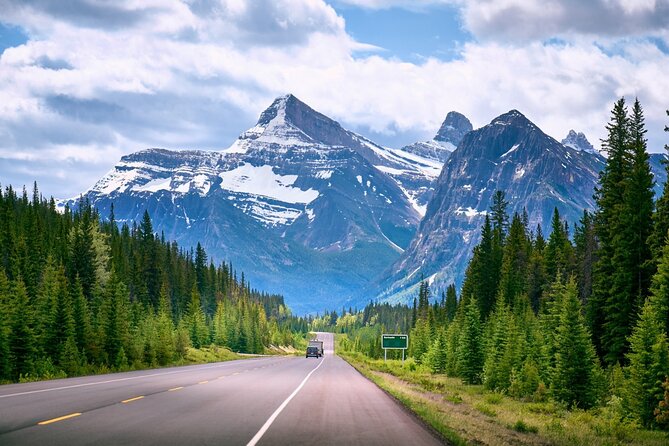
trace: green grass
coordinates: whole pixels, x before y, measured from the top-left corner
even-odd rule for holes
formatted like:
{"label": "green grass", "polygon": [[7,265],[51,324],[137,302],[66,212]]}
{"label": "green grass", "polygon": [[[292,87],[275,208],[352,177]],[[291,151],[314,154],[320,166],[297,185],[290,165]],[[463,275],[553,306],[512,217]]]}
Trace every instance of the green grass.
{"label": "green grass", "polygon": [[614,404],[586,411],[577,409],[570,410],[563,405],[549,400],[542,402],[525,402],[500,393],[488,391],[479,385],[475,386],[463,384],[460,379],[441,375],[432,375],[424,367],[408,361],[404,366],[400,361],[373,360],[359,353],[345,352],[338,350],[339,354],[362,373],[402,403],[453,444],[469,444],[492,445],[504,444],[525,445],[565,445],[609,446],[620,445],[665,446],[669,444],[669,437],[666,432],[646,430],[628,422],[624,422]]}

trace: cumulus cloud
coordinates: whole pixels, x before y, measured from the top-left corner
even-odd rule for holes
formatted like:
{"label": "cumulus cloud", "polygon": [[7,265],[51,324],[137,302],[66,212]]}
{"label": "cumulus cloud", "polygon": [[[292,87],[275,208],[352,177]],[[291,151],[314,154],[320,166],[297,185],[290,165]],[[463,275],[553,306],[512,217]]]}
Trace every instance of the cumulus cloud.
{"label": "cumulus cloud", "polygon": [[[669,56],[645,39],[621,39],[604,44],[587,39],[547,45],[537,40],[522,45],[489,39],[463,44],[459,58],[448,62],[432,58],[415,64],[401,61],[349,37],[343,19],[325,1],[301,0],[142,0],[95,3],[83,0],[60,2],[33,1],[12,3],[0,0],[0,21],[22,27],[31,38],[26,44],[6,49],[0,56],[0,181],[19,185],[38,179],[47,193],[62,197],[77,195],[110,169],[122,154],[149,147],[218,149],[227,147],[239,133],[251,126],[276,95],[292,92],[316,109],[361,132],[398,144],[410,142],[406,136],[426,138],[433,134],[448,111],[457,110],[469,116],[476,125],[484,125],[495,116],[516,107],[555,138],[562,138],[570,128],[585,132],[595,145],[602,135],[613,101],[622,95],[639,96],[645,108],[652,148],[659,151],[663,143],[664,110],[669,102]],[[94,17],[102,18],[104,8],[112,8],[116,26],[96,26]],[[76,12],[74,7],[84,3],[91,7]],[[629,14],[642,14],[645,9],[636,7]]]}
{"label": "cumulus cloud", "polygon": [[570,38],[576,35],[587,35],[599,38],[606,37],[624,37],[663,33],[669,24],[669,0],[493,0],[467,0],[462,3],[462,10],[465,26],[479,38],[498,39],[506,39],[514,41],[522,41],[530,39],[546,39],[555,37]]}

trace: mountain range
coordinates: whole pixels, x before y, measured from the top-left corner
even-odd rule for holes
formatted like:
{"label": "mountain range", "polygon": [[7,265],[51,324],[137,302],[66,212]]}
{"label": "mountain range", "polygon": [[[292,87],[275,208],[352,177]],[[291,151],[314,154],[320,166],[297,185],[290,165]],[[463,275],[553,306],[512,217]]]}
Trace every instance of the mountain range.
{"label": "mountain range", "polygon": [[[158,232],[188,248],[200,242],[215,262],[228,261],[244,272],[254,287],[284,294],[288,305],[298,314],[361,305],[370,300],[407,301],[421,277],[427,277],[438,289],[452,282],[460,283],[492,194],[498,189],[506,191],[511,211],[527,210],[531,225],[546,225],[555,206],[571,223],[593,206],[592,193],[605,160],[582,133],[571,132],[561,143],[547,135],[515,109],[494,119],[491,123],[474,131],[471,122],[460,113],[450,111],[434,138],[395,149],[382,146],[343,127],[290,94],[276,99],[260,116],[256,125],[243,133],[226,149],[218,151],[147,149],[124,156],[116,166],[84,194],[104,217],[113,207],[117,222],[138,221],[147,209]],[[659,187],[667,178],[658,154],[650,157]],[[64,202],[75,207],[77,199]]]}

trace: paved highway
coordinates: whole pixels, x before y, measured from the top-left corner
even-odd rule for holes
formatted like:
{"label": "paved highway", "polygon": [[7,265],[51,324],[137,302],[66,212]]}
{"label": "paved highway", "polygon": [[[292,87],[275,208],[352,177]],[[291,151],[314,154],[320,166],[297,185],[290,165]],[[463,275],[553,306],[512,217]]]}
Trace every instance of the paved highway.
{"label": "paved highway", "polygon": [[333,353],[333,335],[324,332],[319,337],[325,340],[326,355],[321,359],[298,357],[266,357],[212,364],[112,374],[35,383],[0,386],[0,445],[256,445],[291,445],[306,444],[329,445],[439,445],[441,441],[388,396]]}

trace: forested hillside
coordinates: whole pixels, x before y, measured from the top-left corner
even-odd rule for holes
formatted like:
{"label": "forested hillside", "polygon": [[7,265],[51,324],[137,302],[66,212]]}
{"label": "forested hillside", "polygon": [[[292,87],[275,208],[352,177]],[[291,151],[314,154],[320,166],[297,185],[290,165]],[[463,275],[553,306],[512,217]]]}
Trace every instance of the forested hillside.
{"label": "forested hillside", "polygon": [[241,352],[262,353],[267,345],[289,345],[293,343],[293,331],[307,330],[307,321],[292,317],[281,296],[268,294],[252,289],[242,273],[239,278],[230,264],[215,265],[199,245],[195,250],[184,250],[154,233],[148,213],[140,223],[117,225],[113,212],[103,220],[87,202],[80,202],[76,211],[57,212],[54,200],[48,201],[41,197],[35,184],[31,199],[25,190],[20,196],[10,187],[0,194],[0,380],[13,380],[78,374],[170,364],[183,358],[189,346],[197,348],[213,344]]}
{"label": "forested hillside", "polygon": [[[465,382],[525,400],[540,401],[551,400],[572,408],[607,407],[616,423],[627,421],[649,428],[669,426],[669,247],[667,236],[669,228],[669,185],[665,184],[663,194],[654,202],[653,191],[654,181],[648,165],[643,112],[638,100],[629,110],[623,99],[615,103],[604,146],[608,153],[607,163],[600,175],[594,214],[585,211],[578,225],[569,226],[555,209],[547,240],[541,227],[529,228],[526,214],[507,215],[505,193],[497,191],[481,231],[482,236],[469,264],[459,300],[452,286],[440,299],[431,299],[429,286],[425,280],[412,310],[405,306],[393,307],[391,314],[379,312],[375,329],[362,313],[340,316],[334,327],[349,335],[341,341],[341,348],[365,353],[372,358],[382,357],[380,333],[410,331],[410,354],[419,366],[436,374],[460,377]],[[411,311],[411,323],[397,324]],[[339,323],[343,318],[354,319],[355,324]],[[366,312],[379,308],[371,305]]]}

